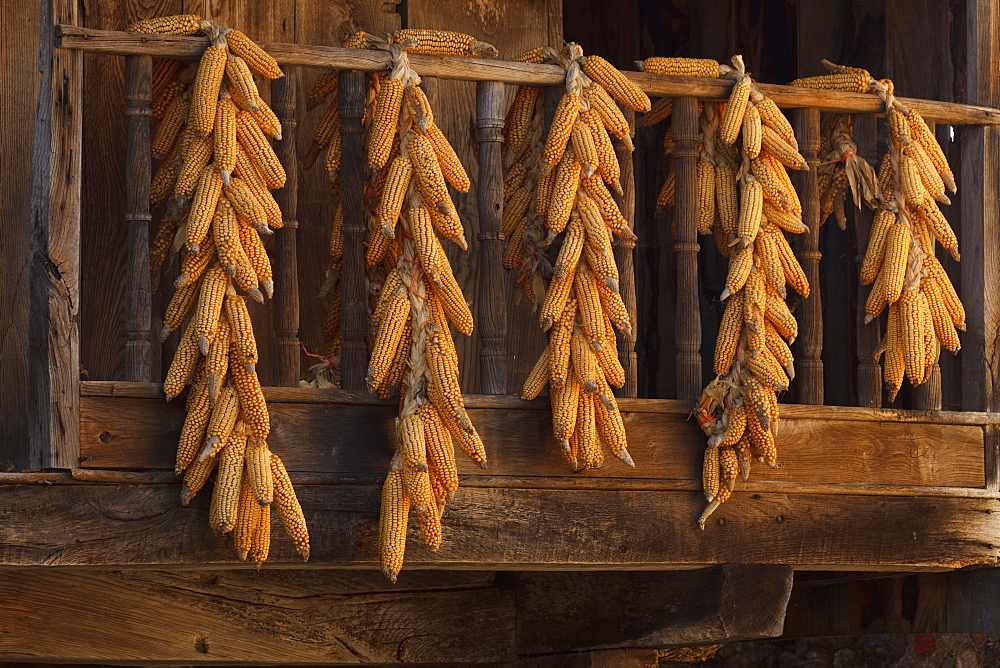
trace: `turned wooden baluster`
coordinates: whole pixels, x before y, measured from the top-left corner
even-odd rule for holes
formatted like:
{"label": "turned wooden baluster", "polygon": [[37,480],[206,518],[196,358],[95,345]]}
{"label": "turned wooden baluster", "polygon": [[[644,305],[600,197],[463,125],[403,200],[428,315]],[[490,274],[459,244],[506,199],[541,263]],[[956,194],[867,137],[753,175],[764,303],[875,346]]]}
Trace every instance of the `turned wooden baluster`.
{"label": "turned wooden baluster", "polygon": [[126,159],[127,231],[125,381],[152,382],[152,351],[151,324],[152,320],[149,231],[151,217],[149,202],[151,163],[150,152],[150,128],[152,84],[152,57],[145,55],[126,56],[125,69],[125,89],[127,125]]}
{"label": "turned wooden baluster", "polygon": [[699,129],[696,97],[675,97],[673,108],[673,135],[676,145],[673,153],[675,168],[675,203],[676,239],[673,247],[676,255],[677,293],[675,328],[676,346],[676,394],[679,399],[693,402],[700,396],[702,388],[702,375],[700,350],[701,336],[701,325],[699,301],[697,226],[698,214],[697,167],[698,155],[697,144]]}
{"label": "turned wooden baluster", "polygon": [[479,170],[477,192],[479,223],[479,269],[480,275],[477,304],[476,323],[480,333],[480,392],[486,394],[503,394],[507,392],[508,362],[505,342],[507,333],[506,273],[502,266],[503,244],[501,237],[501,224],[503,205],[503,176],[501,156],[502,132],[504,121],[504,83],[494,81],[482,81],[477,84],[477,133]]}
{"label": "turned wooden baluster", "polygon": [[[855,211],[855,245],[856,251],[854,269],[851,274],[852,286],[857,295],[855,302],[856,353],[858,358],[857,379],[857,391],[858,405],[865,407],[882,407],[882,368],[874,356],[880,342],[880,325],[877,320],[866,325],[864,321],[864,305],[872,287],[860,284],[860,269],[868,244],[874,212],[865,207]],[[854,115],[853,123],[854,137],[860,156],[878,170],[877,129],[875,117],[867,114]]]}
{"label": "turned wooden baluster", "polygon": [[340,73],[338,89],[342,139],[341,182],[340,190],[344,216],[343,229],[344,245],[342,271],[341,331],[343,338],[341,361],[342,387],[347,390],[360,390],[366,387],[367,354],[365,342],[365,332],[367,320],[367,298],[364,243],[365,225],[363,188],[367,162],[362,139],[362,123],[365,95],[365,74],[357,71],[345,71]]}
{"label": "turned wooden baluster", "polygon": [[300,317],[297,246],[297,227],[298,160],[296,140],[296,75],[286,67],[285,76],[272,82],[272,105],[281,122],[282,140],[276,143],[276,151],[286,173],[286,185],[274,193],[283,215],[283,228],[275,234],[275,252],[273,257],[275,290],[273,325],[275,336],[274,383],[279,386],[296,387],[301,376],[301,356],[299,335]]}
{"label": "turned wooden baluster", "polygon": [[809,233],[798,235],[796,252],[810,285],[810,296],[799,305],[796,311],[799,334],[795,344],[796,388],[798,402],[805,404],[824,404],[824,382],[823,363],[821,358],[823,343],[822,306],[820,284],[820,263],[821,255],[819,251],[820,211],[817,175],[819,162],[818,153],[820,146],[820,111],[816,109],[799,109],[795,111],[796,132],[801,152],[809,166],[809,170],[797,172],[798,193],[803,209],[803,221],[810,229]]}
{"label": "turned wooden baluster", "polygon": [[[615,396],[633,398],[637,397],[637,359],[635,351],[636,334],[639,324],[637,320],[635,273],[633,252],[636,245],[635,241],[615,235],[613,243],[614,254],[619,273],[619,284],[621,296],[628,312],[632,326],[632,333],[627,336],[619,333],[617,341],[618,357],[625,371],[625,385],[619,389],[615,388]],[[612,194],[627,222],[630,230],[634,231],[635,215],[635,178],[632,152],[627,150],[623,143],[615,139],[614,144],[621,171],[621,183],[624,195]],[[622,111],[634,132],[635,126],[635,112],[623,107]]]}

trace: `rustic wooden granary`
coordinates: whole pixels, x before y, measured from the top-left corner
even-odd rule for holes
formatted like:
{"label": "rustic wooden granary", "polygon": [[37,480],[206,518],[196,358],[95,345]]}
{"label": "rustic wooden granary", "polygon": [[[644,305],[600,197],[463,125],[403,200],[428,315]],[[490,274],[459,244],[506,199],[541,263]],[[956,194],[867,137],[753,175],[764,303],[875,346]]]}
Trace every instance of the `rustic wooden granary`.
{"label": "rustic wooden granary", "polygon": [[[1000,382],[997,369],[1000,159],[1000,7],[988,0],[814,0],[654,2],[279,0],[272,2],[9,0],[0,9],[10,37],[0,49],[8,97],[3,105],[0,269],[7,297],[0,321],[0,568],[0,654],[5,660],[92,663],[225,663],[489,662],[516,665],[647,665],[660,649],[765,637],[859,633],[878,630],[997,632],[990,599],[1000,554]],[[621,205],[640,238],[635,248],[616,247],[624,293],[636,305],[638,332],[618,350],[629,375],[621,404],[637,469],[614,462],[596,471],[569,473],[548,436],[548,403],[514,397],[544,340],[529,310],[512,305],[499,257],[498,131],[505,113],[494,94],[500,85],[557,85],[563,74],[553,66],[508,64],[502,56],[570,39],[628,71],[636,58],[662,54],[744,59],[757,80],[773,85],[818,72],[820,57],[863,67],[895,81],[897,90],[935,126],[962,188],[949,215],[961,241],[961,264],[942,258],[966,305],[969,326],[958,357],[945,356],[931,381],[884,406],[875,352],[878,335],[861,320],[857,272],[872,214],[852,213],[848,231],[814,224],[801,249],[814,293],[797,307],[799,375],[783,401],[779,469],[758,472],[699,530],[702,434],[688,414],[710,371],[722,276],[696,242],[691,194],[677,191],[676,236],[651,207],[665,170],[655,131],[639,130],[635,154],[621,153],[625,192]],[[456,200],[470,233],[470,253],[451,259],[478,321],[475,336],[460,344],[463,390],[490,453],[490,469],[461,464],[462,488],[447,512],[445,543],[437,553],[411,541],[399,585],[390,585],[375,569],[379,488],[392,452],[394,406],[364,392],[363,308],[344,308],[343,391],[297,387],[321,336],[324,311],[317,301],[332,214],[323,175],[296,169],[321,110],[306,111],[305,96],[322,67],[378,69],[335,47],[349,27],[380,34],[404,26],[464,31],[499,47],[497,63],[414,56],[445,130],[473,177],[473,191]],[[268,244],[275,267],[276,300],[252,310],[273,423],[271,445],[290,469],[313,534],[312,560],[303,566],[288,543],[275,540],[271,559],[260,571],[240,561],[205,527],[206,498],[181,509],[171,459],[184,411],[163,401],[159,381],[177,341],[154,342],[166,297],[144,285],[149,234],[147,146],[150,56],[197,57],[203,44],[119,32],[136,19],[186,12],[208,16],[262,41],[288,72],[268,93],[287,131],[276,147],[290,177],[280,196],[286,225]],[[794,120],[804,156],[816,166],[820,112],[853,113],[861,156],[877,161],[881,103],[874,96],[765,86]],[[633,79],[653,97],[724,99],[730,83],[634,73]],[[808,216],[818,217],[815,170],[797,181]],[[679,130],[691,117],[674,122],[679,164],[694,160],[694,135]],[[345,219],[346,254],[361,249],[361,227]]]}

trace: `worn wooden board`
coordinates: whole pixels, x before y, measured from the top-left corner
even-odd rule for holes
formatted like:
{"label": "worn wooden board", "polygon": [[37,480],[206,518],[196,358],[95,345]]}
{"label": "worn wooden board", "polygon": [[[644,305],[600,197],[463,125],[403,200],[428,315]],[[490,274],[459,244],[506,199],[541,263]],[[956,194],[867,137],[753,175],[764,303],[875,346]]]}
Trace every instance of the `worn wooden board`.
{"label": "worn wooden board", "polygon": [[28,307],[28,246],[29,228],[25,223],[31,216],[31,174],[33,127],[40,80],[38,69],[39,4],[37,0],[12,0],[0,4],[0,24],[17,29],[18,39],[4,40],[0,47],[0,77],[4,90],[10,91],[11,101],[3,107],[4,122],[0,128],[0,150],[5,166],[0,175],[0,223],[5,231],[0,268],[0,284],[6,286],[0,311],[0,356],[4,361],[0,369],[0,428],[6,436],[0,444],[0,465],[7,469],[22,465],[26,456],[24,445],[28,439],[28,408],[27,393],[12,389],[26,387],[28,382],[27,339]]}
{"label": "worn wooden board", "polygon": [[[785,419],[778,424],[777,442],[783,465],[780,469],[754,468],[754,480],[974,487],[983,487],[983,428],[971,426],[803,419]],[[269,445],[283,457],[289,470],[336,473],[384,473],[395,446],[393,427],[396,407],[271,402],[272,429]],[[81,466],[95,468],[172,469],[177,436],[183,421],[183,406],[177,402],[167,405],[158,400],[87,396],[82,398]],[[578,475],[587,478],[595,477],[699,480],[704,438],[697,426],[684,415],[626,410],[625,422],[630,448],[638,468],[631,470],[609,455],[605,467]],[[551,435],[549,410],[528,409],[471,409],[470,415],[487,442],[490,476],[560,476],[570,474]],[[471,474],[482,472],[468,460],[460,458],[460,471]]]}
{"label": "worn wooden board", "polygon": [[[771,563],[815,570],[871,570],[904,571],[998,564],[1000,549],[995,538],[1000,528],[1000,499],[923,496],[879,497],[844,494],[739,492],[714,514],[704,532],[694,522],[705,504],[701,492],[474,488],[460,489],[444,515],[444,543],[436,554],[419,544],[415,518],[411,525],[406,568],[494,570],[673,570],[725,563]],[[235,559],[229,542],[207,530],[208,489],[198,495],[189,508],[178,506],[178,485],[7,485],[0,488],[0,503],[6,510],[0,530],[0,566],[108,565],[118,568],[149,566],[212,564],[247,568]],[[313,557],[308,567],[375,568],[380,485],[299,485],[297,491],[310,527]],[[277,526],[271,548],[275,566],[302,564]]]}
{"label": "worn wooden board", "polygon": [[[11,573],[0,599],[0,622],[5,630],[0,649],[5,658],[35,661],[308,664],[355,663],[505,662],[543,655],[555,665],[634,666],[621,660],[642,652],[655,658],[655,649],[685,644],[779,636],[793,576],[788,566],[732,565],[679,573],[521,573],[404,571],[395,585],[378,573],[330,570],[249,570],[174,571],[78,569],[26,569]],[[592,627],[594,602],[615,601],[616,605],[600,605],[601,629]],[[580,663],[581,658],[613,655],[615,661]],[[598,644],[616,649],[580,655]]]}

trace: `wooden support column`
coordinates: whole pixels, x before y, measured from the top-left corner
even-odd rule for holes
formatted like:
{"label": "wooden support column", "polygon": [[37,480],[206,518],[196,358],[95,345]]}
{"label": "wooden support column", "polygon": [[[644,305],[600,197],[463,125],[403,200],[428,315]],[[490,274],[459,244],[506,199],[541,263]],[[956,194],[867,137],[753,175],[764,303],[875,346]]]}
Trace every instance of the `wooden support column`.
{"label": "wooden support column", "polygon": [[[863,207],[855,212],[855,253],[853,270],[851,274],[851,290],[857,295],[851,306],[855,312],[856,350],[858,365],[856,374],[858,406],[867,407],[882,407],[882,369],[874,355],[880,344],[880,325],[878,320],[865,324],[863,307],[872,287],[860,284],[860,270],[869,240],[874,212],[867,208]],[[860,156],[878,171],[878,140],[876,119],[873,115],[859,114],[853,118],[854,136]]]}
{"label": "wooden support column", "polygon": [[794,112],[796,126],[795,130],[801,152],[809,165],[809,170],[797,172],[798,192],[803,208],[802,219],[811,231],[797,237],[796,252],[810,285],[810,296],[801,303],[796,311],[799,333],[795,346],[795,359],[796,373],[795,386],[798,403],[811,404],[824,404],[824,378],[822,358],[823,336],[823,325],[820,277],[820,264],[821,254],[819,250],[820,212],[817,172],[819,163],[818,152],[820,148],[820,109],[799,109]]}
{"label": "wooden support column", "polygon": [[300,319],[297,243],[298,224],[297,215],[298,171],[296,101],[297,75],[286,66],[285,76],[272,82],[272,103],[281,123],[282,140],[276,144],[277,153],[286,173],[286,185],[275,193],[283,218],[283,228],[275,234],[274,275],[275,290],[273,324],[275,337],[274,360],[274,383],[279,386],[296,387],[301,376],[301,356],[299,335]]}
{"label": "wooden support column", "polygon": [[81,187],[82,99],[83,56],[80,51],[54,50],[55,24],[78,24],[80,19],[77,0],[45,0],[41,1],[39,64],[41,79],[35,124],[32,163],[32,199],[29,282],[28,363],[29,449],[11,463],[18,468],[70,468],[79,465],[79,316]]}
{"label": "wooden support column", "polygon": [[503,205],[503,175],[501,155],[502,135],[504,120],[504,83],[495,81],[482,81],[477,84],[477,134],[479,171],[477,189],[479,221],[479,280],[476,317],[476,324],[480,331],[480,394],[503,394],[507,393],[508,361],[506,346],[507,324],[506,273],[502,267],[503,241],[501,237],[501,224]]}
{"label": "wooden support column", "polygon": [[149,241],[151,217],[149,201],[151,162],[150,151],[150,130],[152,83],[152,60],[150,56],[133,55],[126,57],[124,78],[127,124],[126,159],[127,230],[126,319],[125,380],[152,383],[151,295],[150,252]]}
{"label": "wooden support column", "polygon": [[702,388],[701,349],[701,325],[699,301],[697,226],[698,214],[697,167],[698,156],[697,143],[699,131],[696,97],[675,97],[673,108],[673,135],[677,146],[673,152],[676,178],[675,201],[676,239],[673,247],[676,257],[677,277],[677,294],[675,328],[676,336],[676,397],[693,403],[700,396]]}
{"label": "wooden support column", "polygon": [[341,194],[344,218],[343,225],[344,251],[342,275],[341,330],[343,338],[341,361],[342,387],[347,390],[364,390],[367,365],[367,354],[365,342],[365,331],[367,324],[367,298],[364,243],[365,225],[363,188],[367,163],[362,138],[365,91],[365,74],[357,71],[345,71],[340,73],[338,89],[342,139],[341,182]]}
{"label": "wooden support column", "polygon": [[[633,398],[638,396],[637,383],[637,359],[635,351],[636,334],[640,325],[637,321],[635,271],[633,252],[637,242],[615,235],[613,241],[615,259],[619,273],[619,284],[621,296],[628,312],[633,330],[628,336],[619,333],[617,347],[618,357],[625,371],[625,386],[614,390],[616,396]],[[620,166],[623,195],[612,194],[628,224],[628,228],[634,232],[635,224],[635,179],[633,159],[633,153],[626,148],[624,144],[616,139],[613,143]],[[635,125],[635,112],[622,106],[622,111],[634,133]]]}
{"label": "wooden support column", "polygon": [[[1000,411],[1000,363],[997,336],[1000,331],[1000,294],[996,291],[1000,282],[1000,178],[1000,131],[993,127],[965,126],[960,131],[962,165],[960,189],[962,220],[959,236],[961,253],[961,297],[966,310],[967,332],[962,336],[962,406],[963,410]],[[995,74],[1000,64],[1000,7],[989,0],[969,0],[967,7],[967,103],[994,106],[1000,103],[1000,89]],[[994,425],[986,428],[985,456],[987,489],[1000,489],[1000,432]]]}

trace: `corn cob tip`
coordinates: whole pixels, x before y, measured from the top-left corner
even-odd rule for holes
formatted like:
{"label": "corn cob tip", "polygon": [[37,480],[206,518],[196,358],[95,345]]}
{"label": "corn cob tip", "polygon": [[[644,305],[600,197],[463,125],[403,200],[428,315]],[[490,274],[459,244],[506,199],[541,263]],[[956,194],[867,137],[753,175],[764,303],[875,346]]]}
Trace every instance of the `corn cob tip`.
{"label": "corn cob tip", "polygon": [[166,402],[168,402],[168,403],[176,396],[168,393],[166,395],[165,393]]}
{"label": "corn cob tip", "polygon": [[260,282],[261,287],[263,288],[263,292],[267,298],[273,298],[274,288],[274,284],[272,279],[262,279]]}
{"label": "corn cob tip", "polygon": [[220,174],[223,184],[226,188],[230,187],[230,179],[232,174],[231,170],[226,170],[222,169],[224,170],[220,170]]}
{"label": "corn cob tip", "polygon": [[264,302],[264,296],[258,288],[252,287],[247,290],[247,294],[257,302],[263,304]]}
{"label": "corn cob tip", "polygon": [[248,551],[244,551],[238,550],[236,551],[238,558],[242,561],[246,561],[248,555]]}
{"label": "corn cob tip", "polygon": [[623,463],[632,468],[635,468],[635,463],[631,456],[625,448],[621,448],[616,454],[623,462]]}
{"label": "corn cob tip", "polygon": [[204,336],[199,338],[198,343],[199,350],[203,356],[207,356],[209,351],[210,346],[210,342],[208,338]]}
{"label": "corn cob tip", "polygon": [[388,566],[384,566],[382,570],[384,575],[394,584],[397,582],[398,571],[391,566],[386,565]]}
{"label": "corn cob tip", "polygon": [[269,497],[264,497],[266,498],[257,499],[257,501],[260,507],[266,507],[270,505],[272,503],[273,499]]}
{"label": "corn cob tip", "polygon": [[182,484],[182,487],[180,493],[180,502],[182,507],[187,507],[194,496],[191,490],[186,484]]}
{"label": "corn cob tip", "polygon": [[[195,253],[200,253],[200,245],[197,243],[187,243],[186,245],[188,252]],[[181,281],[181,277],[178,277],[177,281]]]}
{"label": "corn cob tip", "polygon": [[619,179],[615,179],[609,184],[615,193],[620,196],[624,196],[624,192],[621,184]]}
{"label": "corn cob tip", "polygon": [[725,287],[720,295],[720,301],[725,301],[732,294],[729,288],[727,286],[726,289]]}

